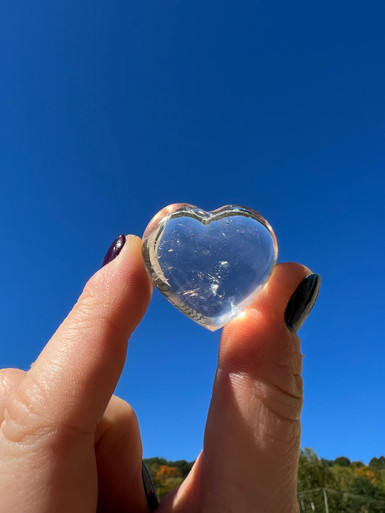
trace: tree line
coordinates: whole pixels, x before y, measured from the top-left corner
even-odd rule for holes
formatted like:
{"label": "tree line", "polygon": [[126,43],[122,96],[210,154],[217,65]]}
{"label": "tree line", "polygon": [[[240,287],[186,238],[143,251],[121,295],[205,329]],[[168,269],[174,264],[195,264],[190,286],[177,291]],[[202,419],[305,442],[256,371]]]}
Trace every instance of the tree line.
{"label": "tree line", "polygon": [[298,499],[301,513],[319,512],[332,513],[385,513],[385,457],[373,457],[367,466],[360,461],[351,461],[346,457],[342,456],[332,460],[319,458],[314,450],[308,448],[301,451],[299,459],[298,486]]}
{"label": "tree line", "polygon": [[[304,448],[299,455],[298,486],[298,500],[301,513],[385,513],[385,456],[373,457],[367,465],[360,461],[352,461],[343,456],[330,460],[318,457],[315,451],[309,448]],[[160,499],[172,490],[178,487],[187,476],[194,463],[183,460],[172,461],[156,457],[144,460],[151,474]]]}

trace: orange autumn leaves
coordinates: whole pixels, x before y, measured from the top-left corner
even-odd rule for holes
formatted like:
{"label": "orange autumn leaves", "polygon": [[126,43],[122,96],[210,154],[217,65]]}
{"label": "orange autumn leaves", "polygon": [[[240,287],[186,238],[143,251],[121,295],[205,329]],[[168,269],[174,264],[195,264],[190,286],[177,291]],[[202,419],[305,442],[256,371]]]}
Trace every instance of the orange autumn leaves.
{"label": "orange autumn leaves", "polygon": [[155,477],[155,479],[160,480],[165,480],[171,477],[178,477],[178,471],[176,467],[171,467],[167,465],[161,465]]}
{"label": "orange autumn leaves", "polygon": [[163,458],[152,458],[144,460],[150,472],[157,490],[158,495],[160,499],[179,486],[187,476],[192,466],[193,462],[188,462],[184,460],[180,460],[172,462],[168,461]]}

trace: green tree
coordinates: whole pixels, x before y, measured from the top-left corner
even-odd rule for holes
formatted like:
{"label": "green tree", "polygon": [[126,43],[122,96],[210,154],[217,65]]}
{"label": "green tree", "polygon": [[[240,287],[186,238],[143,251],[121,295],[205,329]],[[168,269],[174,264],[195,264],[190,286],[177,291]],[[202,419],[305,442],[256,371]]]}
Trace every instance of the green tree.
{"label": "green tree", "polygon": [[349,467],[339,466],[341,465],[334,465],[331,470],[337,484],[337,489],[342,492],[347,492],[350,490],[352,483],[355,478],[355,475],[353,469]]}
{"label": "green tree", "polygon": [[330,467],[322,462],[318,457],[315,451],[309,448],[305,448],[304,450],[301,450],[299,458],[298,485],[298,490],[301,491],[319,488],[336,488],[336,484]]}
{"label": "green tree", "polygon": [[351,468],[355,469],[360,468],[365,466],[363,462],[359,461],[352,461],[350,467],[351,465]]}
{"label": "green tree", "polygon": [[347,457],[343,456],[339,457],[338,457],[334,460],[334,464],[343,467],[349,467],[351,463],[349,459]]}
{"label": "green tree", "polygon": [[370,460],[369,464],[369,468],[370,467],[377,470],[384,470],[385,468],[385,458],[384,456],[380,456],[379,458],[374,457]]}

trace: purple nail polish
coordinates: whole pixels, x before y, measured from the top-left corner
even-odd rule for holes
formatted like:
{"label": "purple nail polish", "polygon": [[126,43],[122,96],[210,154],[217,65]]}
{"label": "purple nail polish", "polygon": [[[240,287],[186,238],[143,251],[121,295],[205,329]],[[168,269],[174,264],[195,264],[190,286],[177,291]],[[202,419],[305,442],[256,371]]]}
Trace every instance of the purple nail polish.
{"label": "purple nail polish", "polygon": [[113,260],[118,256],[122,249],[125,243],[126,239],[125,235],[122,234],[117,237],[116,238],[108,249],[103,261],[102,267],[104,266]]}

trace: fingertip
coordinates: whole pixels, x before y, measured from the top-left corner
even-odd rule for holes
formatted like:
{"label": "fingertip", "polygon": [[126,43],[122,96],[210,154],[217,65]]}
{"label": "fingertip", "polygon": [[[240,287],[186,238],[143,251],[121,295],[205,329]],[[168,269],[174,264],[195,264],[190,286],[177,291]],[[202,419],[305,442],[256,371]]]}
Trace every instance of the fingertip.
{"label": "fingertip", "polygon": [[129,282],[132,291],[131,298],[131,308],[138,308],[140,312],[139,316],[142,317],[148,306],[152,295],[153,285],[149,275],[145,267],[141,251],[142,243],[141,239],[135,235],[127,235],[125,245],[122,251],[120,267],[119,270],[121,279]]}
{"label": "fingertip", "polygon": [[284,313],[290,298],[300,282],[312,272],[304,265],[295,263],[283,263],[277,265],[274,270],[271,277],[263,290],[251,305],[225,327],[223,331],[227,333],[235,330],[246,329],[244,325],[248,325],[254,319],[258,318],[258,323],[262,322],[264,317],[272,317],[276,323],[282,324],[284,319]]}
{"label": "fingertip", "polygon": [[[124,244],[114,258],[102,266],[102,268],[91,277],[85,286],[82,296],[92,296],[101,298],[106,306],[114,304],[118,304],[115,300],[117,295],[121,295],[125,296],[125,301],[124,308],[130,312],[130,317],[125,316],[132,326],[130,332],[135,328],[137,323],[132,323],[130,319],[140,319],[144,314],[147,308],[151,298],[153,286],[144,264],[141,252],[141,240],[138,236],[129,234],[124,237]],[[122,315],[115,315],[123,320],[124,316],[122,311]],[[112,244],[108,250],[107,254],[111,253]],[[114,241],[121,240],[119,235]]]}
{"label": "fingertip", "polygon": [[121,252],[120,261],[116,263],[119,267],[119,272],[130,273],[130,277],[137,279],[140,283],[140,288],[151,295],[153,286],[150,278],[145,267],[142,255],[142,240],[137,235],[127,235],[125,244]]}
{"label": "fingertip", "polygon": [[223,331],[219,355],[219,364],[229,368],[246,368],[252,365],[253,369],[262,362],[281,362],[290,361],[296,372],[300,373],[302,360],[300,356],[298,337],[288,327],[285,321],[285,312],[291,297],[298,286],[311,272],[306,266],[294,263],[284,263],[277,265],[268,283],[262,292],[248,308],[226,326]]}
{"label": "fingertip", "polygon": [[288,303],[293,293],[304,278],[312,273],[309,268],[301,264],[289,262],[277,265],[266,287],[251,307],[251,308],[262,309],[265,315],[271,315],[275,322],[284,323],[284,313]]}
{"label": "fingertip", "polygon": [[120,272],[124,274],[129,273],[134,275],[133,277],[141,281],[141,285],[145,288],[146,292],[152,292],[152,282],[145,267],[142,255],[142,240],[137,235],[127,235],[125,244],[120,255],[120,259],[117,263]]}

